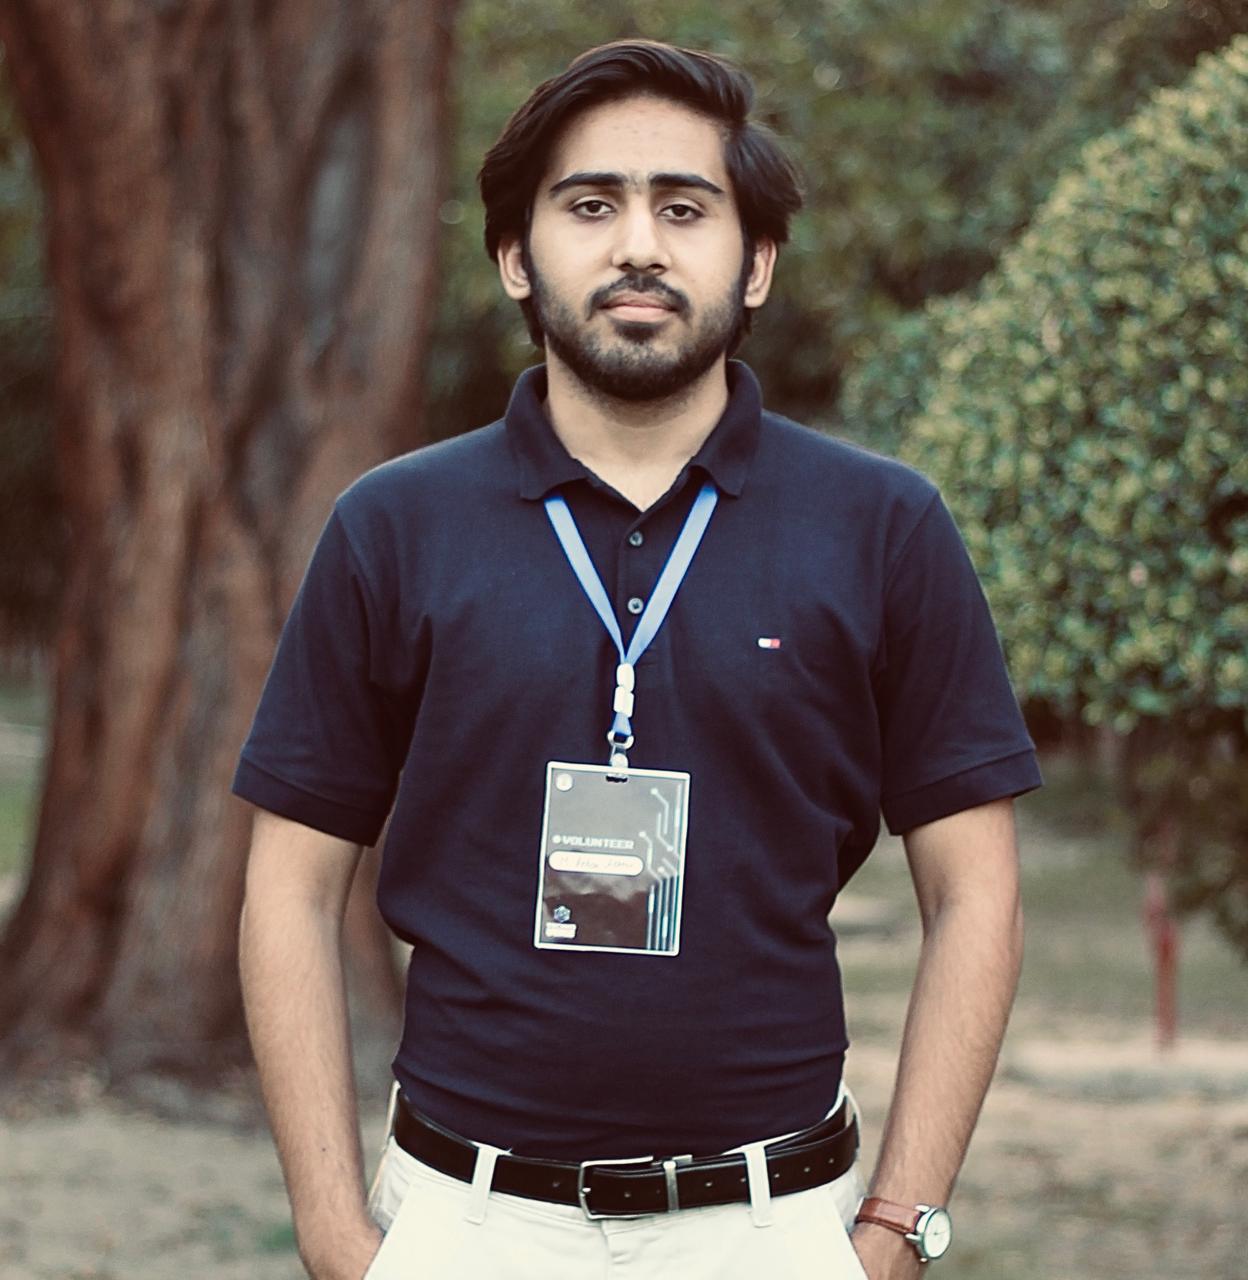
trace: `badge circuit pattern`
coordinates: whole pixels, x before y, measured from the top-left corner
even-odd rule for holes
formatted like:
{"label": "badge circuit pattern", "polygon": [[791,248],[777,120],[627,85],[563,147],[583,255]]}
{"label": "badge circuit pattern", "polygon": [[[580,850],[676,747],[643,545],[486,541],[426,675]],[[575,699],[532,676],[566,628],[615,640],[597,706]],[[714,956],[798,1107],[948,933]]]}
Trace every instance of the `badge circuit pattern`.
{"label": "badge circuit pattern", "polygon": [[689,775],[632,769],[622,772],[607,767],[553,762],[548,769],[535,940],[535,946],[672,955],[679,950]]}

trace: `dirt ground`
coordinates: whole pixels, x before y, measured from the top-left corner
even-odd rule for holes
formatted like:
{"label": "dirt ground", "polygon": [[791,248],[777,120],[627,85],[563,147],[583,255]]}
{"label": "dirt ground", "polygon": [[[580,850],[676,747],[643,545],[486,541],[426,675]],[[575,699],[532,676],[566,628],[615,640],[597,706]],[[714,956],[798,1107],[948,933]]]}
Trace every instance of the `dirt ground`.
{"label": "dirt ground", "polygon": [[[1170,1060],[1159,1061],[1146,1038],[1098,1041],[1091,1026],[1086,1039],[1009,1044],[953,1204],[960,1235],[956,1252],[941,1270],[945,1280],[1071,1280],[1088,1276],[1103,1280],[1246,1280],[1248,1272],[1241,1227],[1248,1182],[1248,1048],[1223,1042],[1189,1043]],[[293,1251],[278,1165],[265,1132],[233,1122],[175,1123],[88,1092],[74,1113],[51,1113],[37,1105],[0,1121],[0,1275],[6,1280],[298,1280],[303,1274]],[[867,1159],[880,1128],[894,1061],[883,1047],[861,1043],[853,1050],[852,1079],[864,1111]],[[379,1100],[374,1099],[365,1131],[370,1158],[379,1138]]]}

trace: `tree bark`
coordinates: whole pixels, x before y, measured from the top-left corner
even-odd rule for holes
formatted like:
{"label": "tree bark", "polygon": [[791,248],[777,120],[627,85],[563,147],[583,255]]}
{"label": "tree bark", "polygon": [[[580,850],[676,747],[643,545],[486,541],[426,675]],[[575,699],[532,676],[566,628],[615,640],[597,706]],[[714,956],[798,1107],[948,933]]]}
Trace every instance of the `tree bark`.
{"label": "tree bark", "polygon": [[[31,876],[0,947],[0,1060],[37,1066],[85,1057],[117,1075],[151,1068],[210,1073],[246,1055],[236,968],[236,934],[251,813],[227,788],[280,627],[333,496],[369,466],[420,442],[420,368],[433,306],[438,213],[445,168],[451,0],[0,0],[0,34],[45,184],[49,276],[57,308],[57,440],[70,532],[70,568],[56,653],[55,706]],[[359,935],[379,1004],[392,1009],[398,993],[375,911]]]}

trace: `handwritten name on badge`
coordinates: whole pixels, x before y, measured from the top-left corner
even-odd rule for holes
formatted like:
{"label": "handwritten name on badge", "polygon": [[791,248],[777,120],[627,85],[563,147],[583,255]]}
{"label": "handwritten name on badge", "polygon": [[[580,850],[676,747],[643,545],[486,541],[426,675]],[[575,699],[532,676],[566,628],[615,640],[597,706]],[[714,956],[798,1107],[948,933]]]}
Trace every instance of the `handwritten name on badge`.
{"label": "handwritten name on badge", "polygon": [[644,866],[642,858],[632,855],[593,853],[571,850],[559,850],[550,855],[550,866],[556,871],[628,876],[639,875]]}

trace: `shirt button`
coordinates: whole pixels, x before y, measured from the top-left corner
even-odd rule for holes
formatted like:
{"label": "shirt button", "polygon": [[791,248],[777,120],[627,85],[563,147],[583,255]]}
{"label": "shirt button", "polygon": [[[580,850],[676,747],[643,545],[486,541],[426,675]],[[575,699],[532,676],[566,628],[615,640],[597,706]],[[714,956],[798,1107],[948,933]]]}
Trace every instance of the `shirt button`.
{"label": "shirt button", "polygon": [[638,547],[642,545],[644,541],[644,533],[639,530],[635,530],[628,535],[627,541],[631,547]]}
{"label": "shirt button", "polygon": [[629,613],[635,615],[639,615],[644,610],[644,601],[638,597],[633,597],[628,600],[626,607]]}

